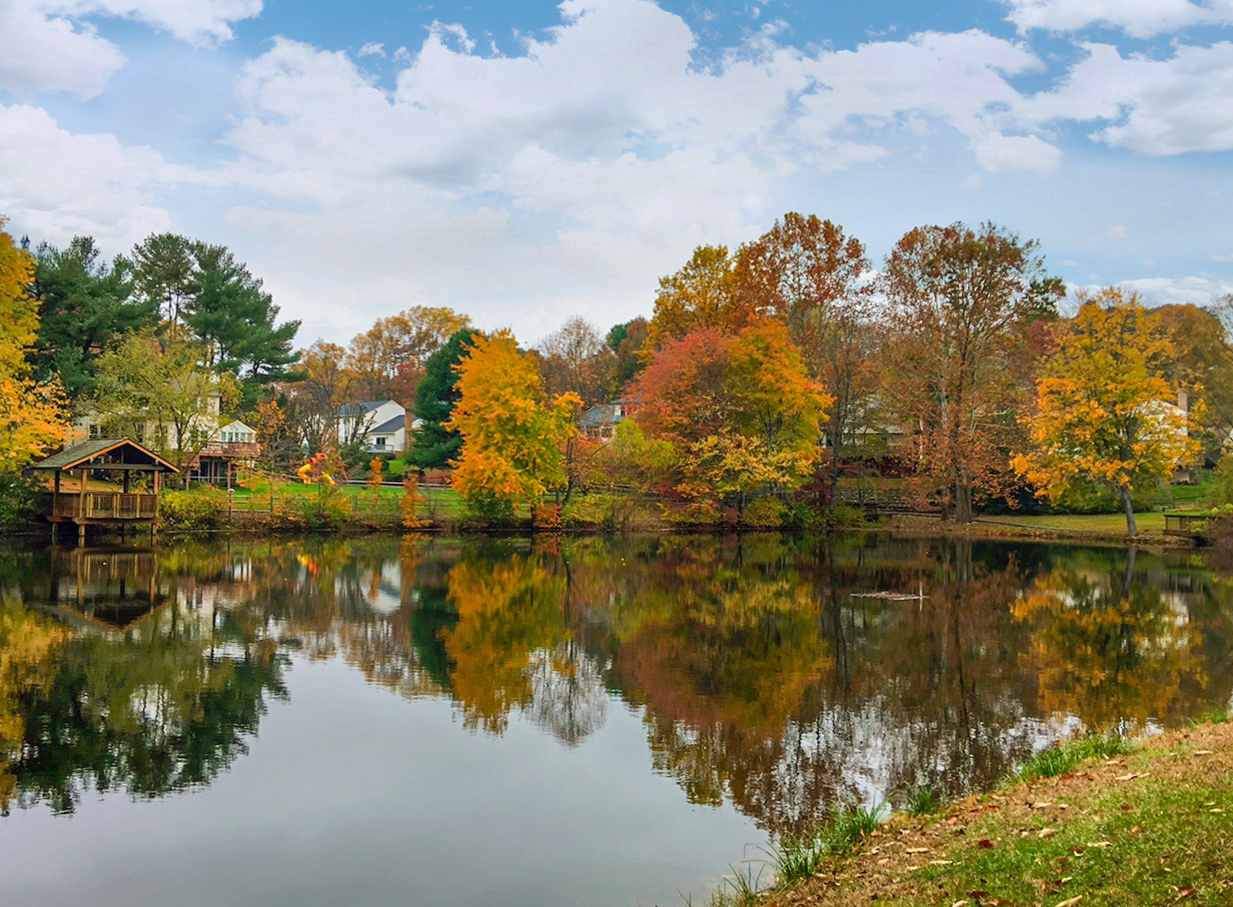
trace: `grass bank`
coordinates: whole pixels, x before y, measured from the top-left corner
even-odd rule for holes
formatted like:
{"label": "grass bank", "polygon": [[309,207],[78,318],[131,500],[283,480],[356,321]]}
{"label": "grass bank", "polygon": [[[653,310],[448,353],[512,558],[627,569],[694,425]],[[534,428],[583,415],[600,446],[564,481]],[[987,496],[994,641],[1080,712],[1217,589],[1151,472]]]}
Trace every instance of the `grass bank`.
{"label": "grass bank", "polygon": [[1040,756],[1000,789],[947,806],[933,816],[899,815],[806,867],[811,871],[784,889],[754,893],[740,880],[712,898],[712,905],[782,907],[878,905],[882,907],[999,907],[1099,907],[1103,905],[1233,905],[1233,722],[1226,720],[1147,739],[1132,747],[1088,738]]}
{"label": "grass bank", "polygon": [[[1125,546],[1128,541],[1124,514],[1001,516],[982,516],[969,525],[944,522],[935,516],[904,514],[892,517],[881,525],[902,534],[956,534],[983,538],[1069,541],[1079,543],[1109,543]],[[1189,538],[1164,534],[1164,512],[1136,514],[1138,533],[1134,540],[1136,544],[1152,547],[1193,548],[1194,542]]]}

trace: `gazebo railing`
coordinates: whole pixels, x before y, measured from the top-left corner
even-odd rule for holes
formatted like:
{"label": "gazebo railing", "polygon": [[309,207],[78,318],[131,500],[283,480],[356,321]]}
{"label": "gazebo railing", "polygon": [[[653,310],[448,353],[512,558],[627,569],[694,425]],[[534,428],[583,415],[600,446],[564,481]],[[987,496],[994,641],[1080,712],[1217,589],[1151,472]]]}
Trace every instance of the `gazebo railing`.
{"label": "gazebo railing", "polygon": [[157,515],[158,498],[155,494],[135,493],[87,492],[83,495],[73,494],[60,495],[56,501],[54,519],[92,520],[131,520],[154,519]]}

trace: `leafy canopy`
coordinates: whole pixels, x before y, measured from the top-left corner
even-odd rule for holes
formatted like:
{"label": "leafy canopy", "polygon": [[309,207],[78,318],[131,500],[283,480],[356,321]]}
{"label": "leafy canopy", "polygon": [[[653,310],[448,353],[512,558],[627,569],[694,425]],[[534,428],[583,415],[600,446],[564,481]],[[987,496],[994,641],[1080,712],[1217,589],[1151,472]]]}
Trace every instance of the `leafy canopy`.
{"label": "leafy canopy", "polygon": [[533,504],[550,487],[564,482],[563,445],[572,433],[571,415],[579,400],[573,393],[559,396],[549,404],[545,399],[542,381],[534,359],[520,352],[510,332],[500,331],[488,337],[478,336],[458,366],[459,400],[446,427],[460,432],[463,446],[453,474],[453,486],[474,508],[491,508],[508,513],[518,501]]}

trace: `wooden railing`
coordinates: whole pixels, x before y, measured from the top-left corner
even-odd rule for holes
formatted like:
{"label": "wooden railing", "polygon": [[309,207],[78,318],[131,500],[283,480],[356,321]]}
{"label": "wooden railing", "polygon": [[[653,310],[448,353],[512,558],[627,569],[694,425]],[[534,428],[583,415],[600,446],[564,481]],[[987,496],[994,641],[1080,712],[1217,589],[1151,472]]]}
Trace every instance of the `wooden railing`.
{"label": "wooden railing", "polygon": [[59,519],[112,520],[147,520],[156,518],[158,499],[155,494],[92,492],[87,492],[84,496],[77,494],[60,495],[56,502],[54,518]]}
{"label": "wooden railing", "polygon": [[1165,534],[1180,536],[1187,536],[1196,537],[1201,535],[1208,529],[1208,524],[1211,519],[1210,515],[1191,514],[1165,513]]}

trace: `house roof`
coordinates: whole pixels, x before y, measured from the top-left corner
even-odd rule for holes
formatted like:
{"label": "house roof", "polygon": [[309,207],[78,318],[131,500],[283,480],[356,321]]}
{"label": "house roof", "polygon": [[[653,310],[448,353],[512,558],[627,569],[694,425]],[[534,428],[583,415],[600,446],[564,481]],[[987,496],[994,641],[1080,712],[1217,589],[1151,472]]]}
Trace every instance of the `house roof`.
{"label": "house roof", "polygon": [[355,402],[344,404],[340,409],[340,414],[345,416],[350,415],[359,415],[373,411],[388,403],[393,403],[398,406],[397,401],[390,399],[378,401]]}
{"label": "house roof", "polygon": [[367,434],[392,434],[405,428],[406,416],[397,416],[390,419],[378,426],[369,430]]}
{"label": "house roof", "polygon": [[[160,469],[178,473],[177,467],[130,439],[95,439],[72,445],[35,464],[32,468],[40,470],[65,470],[86,465],[105,467],[109,465],[145,465],[155,470]],[[90,463],[105,458],[104,462]]]}
{"label": "house roof", "polygon": [[580,426],[584,428],[597,427],[607,425],[613,425],[621,421],[625,418],[623,410],[623,402],[619,401],[612,403],[600,404],[593,406],[584,413],[579,421]]}

